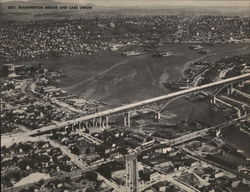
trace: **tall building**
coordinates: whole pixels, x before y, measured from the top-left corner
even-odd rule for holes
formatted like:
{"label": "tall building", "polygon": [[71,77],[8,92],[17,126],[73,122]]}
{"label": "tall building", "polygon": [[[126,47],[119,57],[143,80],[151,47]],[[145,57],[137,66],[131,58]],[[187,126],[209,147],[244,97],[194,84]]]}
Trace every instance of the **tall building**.
{"label": "tall building", "polygon": [[126,186],[127,192],[139,192],[139,177],[138,168],[137,159],[136,155],[132,154],[133,155],[127,155],[126,158],[126,171],[127,175],[126,180]]}

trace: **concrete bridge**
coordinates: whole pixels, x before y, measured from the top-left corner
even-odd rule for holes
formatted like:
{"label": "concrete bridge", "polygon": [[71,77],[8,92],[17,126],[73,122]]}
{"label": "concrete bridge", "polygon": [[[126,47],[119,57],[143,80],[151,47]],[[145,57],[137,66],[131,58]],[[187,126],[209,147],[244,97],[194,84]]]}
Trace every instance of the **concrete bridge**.
{"label": "concrete bridge", "polygon": [[250,100],[250,94],[248,94],[239,90],[234,88],[232,91],[233,91],[246,98]]}
{"label": "concrete bridge", "polygon": [[20,136],[22,135],[29,136],[41,133],[59,129],[74,129],[72,130],[94,127],[98,126],[101,128],[107,128],[109,125],[109,119],[113,117],[120,116],[124,116],[124,126],[131,127],[131,122],[130,120],[132,112],[141,111],[147,109],[156,112],[156,118],[160,120],[160,114],[163,109],[170,103],[175,100],[179,98],[194,94],[195,93],[204,92],[216,96],[219,92],[225,88],[227,88],[230,93],[234,84],[244,84],[245,81],[250,79],[250,73],[242,75],[226,79],[187,89],[168,94],[161,96],[152,98],[126,105],[107,110],[99,112],[78,118],[71,120],[63,122],[27,132],[19,134]]}
{"label": "concrete bridge", "polygon": [[173,146],[178,145],[183,143],[194,139],[200,137],[207,135],[208,133],[212,131],[219,130],[230,125],[236,125],[241,121],[247,118],[249,116],[245,115],[229,121],[230,122],[225,122],[215,126],[206,128],[201,130],[196,131],[188,134],[186,134],[177,138],[169,140],[166,139],[166,140],[161,141],[161,144],[167,144],[169,146]]}

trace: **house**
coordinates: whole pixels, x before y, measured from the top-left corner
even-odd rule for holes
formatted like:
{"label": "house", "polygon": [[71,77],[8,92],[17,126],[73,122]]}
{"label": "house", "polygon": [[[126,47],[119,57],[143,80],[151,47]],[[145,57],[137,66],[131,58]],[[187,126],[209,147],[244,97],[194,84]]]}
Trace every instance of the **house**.
{"label": "house", "polygon": [[156,192],[152,189],[148,189],[146,190],[144,191],[146,192]]}
{"label": "house", "polygon": [[102,144],[101,145],[97,145],[96,148],[96,150],[99,154],[106,155],[111,152],[111,150],[109,146]]}
{"label": "house", "polygon": [[222,172],[218,172],[214,174],[215,179],[216,178],[219,178],[224,176],[224,172],[220,171]]}
{"label": "house", "polygon": [[159,192],[165,192],[167,187],[163,185],[164,186],[159,186],[158,188]]}
{"label": "house", "polygon": [[81,143],[80,141],[78,145],[77,143],[77,149],[79,150],[80,154],[91,154],[95,152],[95,147],[94,145],[84,141],[81,141]]}
{"label": "house", "polygon": [[28,164],[26,167],[27,172],[29,169],[30,171],[30,166]]}
{"label": "house", "polygon": [[231,185],[233,189],[234,188],[238,187],[238,186],[241,182],[241,180],[236,179],[238,180],[235,179],[232,183]]}
{"label": "house", "polygon": [[165,154],[172,151],[172,148],[168,146],[162,145],[164,146],[162,146],[158,149],[155,151],[157,152]]}

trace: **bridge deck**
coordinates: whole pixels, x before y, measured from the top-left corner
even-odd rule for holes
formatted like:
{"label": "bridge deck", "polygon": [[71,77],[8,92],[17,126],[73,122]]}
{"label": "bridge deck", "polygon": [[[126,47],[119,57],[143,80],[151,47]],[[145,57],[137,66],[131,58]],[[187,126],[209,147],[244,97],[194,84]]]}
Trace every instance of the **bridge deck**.
{"label": "bridge deck", "polygon": [[56,124],[57,125],[52,125],[35,130],[30,131],[25,134],[28,135],[33,135],[37,133],[42,132],[48,131],[62,127],[76,123],[92,119],[109,115],[116,113],[129,111],[130,109],[148,104],[150,104],[159,101],[171,98],[178,96],[184,95],[197,91],[205,89],[211,87],[226,83],[234,82],[247,79],[250,77],[250,73],[230,78],[215,82],[209,83],[204,85],[191,88],[184,90],[179,91],[161,96],[152,98],[126,105],[118,107],[104,111],[89,115],[71,120]]}

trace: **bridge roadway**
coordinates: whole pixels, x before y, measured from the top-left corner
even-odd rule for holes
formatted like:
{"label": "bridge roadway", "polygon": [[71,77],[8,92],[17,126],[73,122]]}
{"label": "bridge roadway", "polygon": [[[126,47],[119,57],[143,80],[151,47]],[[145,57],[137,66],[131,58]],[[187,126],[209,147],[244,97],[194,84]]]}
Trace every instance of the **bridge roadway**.
{"label": "bridge roadway", "polygon": [[104,111],[81,117],[75,119],[52,125],[38,129],[27,132],[22,133],[13,135],[12,137],[25,136],[29,136],[43,132],[49,131],[78,123],[94,119],[99,117],[103,117],[118,113],[127,112],[135,108],[154,103],[160,101],[165,100],[184,95],[187,95],[197,91],[203,90],[212,87],[229,83],[234,83],[239,82],[250,79],[250,73],[248,73],[242,75],[222,80],[191,88],[179,91],[161,96],[152,98],[126,105],[118,107]]}
{"label": "bridge roadway", "polygon": [[230,122],[225,122],[215,126],[206,128],[201,130],[197,131],[187,134],[184,135],[174,139],[168,140],[167,139],[160,142],[162,144],[166,144],[170,146],[178,145],[179,144],[189,141],[198,137],[200,137],[206,135],[209,131],[223,128],[236,123],[249,117],[249,115],[246,115],[245,113],[245,115],[229,121]]}
{"label": "bridge roadway", "polygon": [[239,94],[247,98],[248,99],[250,99],[250,94],[248,94],[237,89],[233,88],[233,92],[234,91]]}

